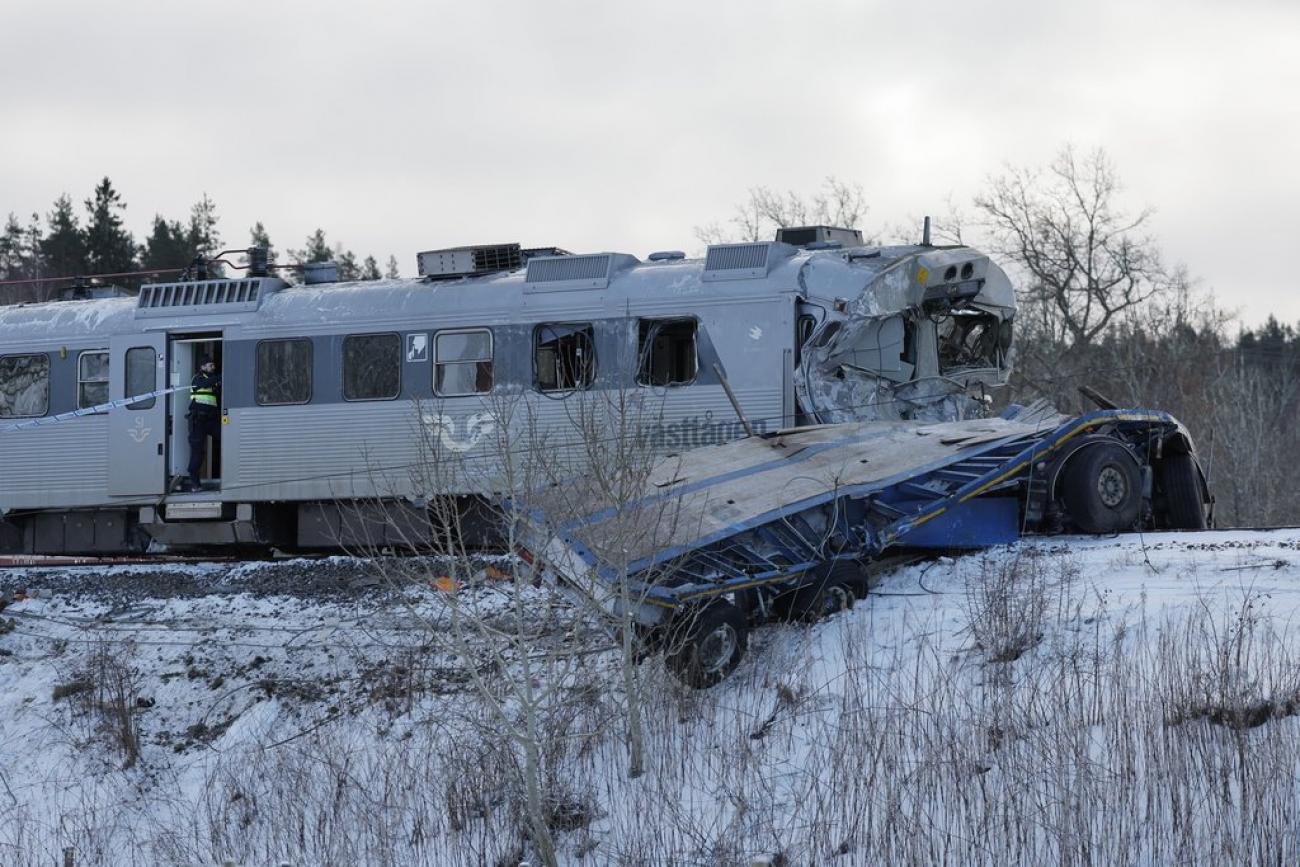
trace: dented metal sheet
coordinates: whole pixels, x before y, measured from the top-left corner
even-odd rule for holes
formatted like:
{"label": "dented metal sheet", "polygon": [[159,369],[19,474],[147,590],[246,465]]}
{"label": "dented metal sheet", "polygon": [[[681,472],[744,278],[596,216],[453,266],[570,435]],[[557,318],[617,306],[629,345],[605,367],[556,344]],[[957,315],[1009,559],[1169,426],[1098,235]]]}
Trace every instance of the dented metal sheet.
{"label": "dented metal sheet", "polygon": [[984,255],[968,247],[901,246],[854,250],[844,254],[849,270],[811,258],[800,277],[810,301],[831,310],[803,346],[794,384],[801,405],[816,420],[827,423],[869,420],[957,420],[980,417],[986,412],[986,390],[1004,385],[1010,375],[1015,297],[1008,276]]}

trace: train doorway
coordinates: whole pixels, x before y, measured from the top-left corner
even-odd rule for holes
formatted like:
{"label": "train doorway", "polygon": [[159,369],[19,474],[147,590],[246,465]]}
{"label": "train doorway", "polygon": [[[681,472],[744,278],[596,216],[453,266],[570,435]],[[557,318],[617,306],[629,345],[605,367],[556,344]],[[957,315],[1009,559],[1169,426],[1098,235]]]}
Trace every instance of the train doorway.
{"label": "train doorway", "polygon": [[[210,334],[173,335],[170,344],[169,388],[178,389],[168,395],[169,429],[168,467],[169,491],[183,490],[188,482],[191,453],[189,416],[191,397],[188,387],[204,364],[210,360],[216,364],[218,378],[223,377],[223,347],[221,333]],[[222,467],[221,430],[227,417],[223,405],[219,405],[220,423],[216,426],[216,436],[206,436],[202,439],[204,454],[198,473],[203,490],[219,490],[221,485]]]}

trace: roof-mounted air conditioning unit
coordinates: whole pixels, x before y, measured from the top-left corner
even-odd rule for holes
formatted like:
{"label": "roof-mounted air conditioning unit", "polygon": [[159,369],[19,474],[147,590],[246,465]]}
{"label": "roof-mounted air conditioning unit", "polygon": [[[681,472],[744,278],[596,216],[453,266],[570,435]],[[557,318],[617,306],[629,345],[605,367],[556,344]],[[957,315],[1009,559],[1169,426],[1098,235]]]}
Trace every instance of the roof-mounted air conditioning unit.
{"label": "roof-mounted air conditioning unit", "polygon": [[519,243],[512,244],[464,246],[417,253],[419,275],[434,280],[482,275],[497,272],[518,270],[523,264],[524,259]]}

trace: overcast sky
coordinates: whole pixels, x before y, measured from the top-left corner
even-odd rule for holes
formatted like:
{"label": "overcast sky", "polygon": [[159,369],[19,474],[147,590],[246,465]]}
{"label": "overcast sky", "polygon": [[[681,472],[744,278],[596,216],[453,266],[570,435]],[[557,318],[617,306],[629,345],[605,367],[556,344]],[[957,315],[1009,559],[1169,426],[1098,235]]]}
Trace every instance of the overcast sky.
{"label": "overcast sky", "polygon": [[413,274],[418,249],[513,241],[587,251],[700,250],[692,227],[726,218],[754,185],[812,193],[828,174],[863,186],[869,200],[868,232],[965,202],[1002,166],[1046,164],[1063,144],[1108,149],[1125,183],[1126,202],[1158,209],[1152,226],[1169,261],[1180,262],[1250,323],[1273,314],[1300,322],[1296,209],[1300,201],[1300,3],[1279,0],[1074,2],[936,0],[932,2],[548,2],[193,2],[0,0],[0,211],[43,212],[64,191],[80,203],[100,177],[109,175],[128,201],[127,224],[141,239],[155,211],[181,220],[204,191],[216,201],[226,243],[243,246],[253,221],[262,220],[279,248],[298,246],[317,225],[360,255],[397,256],[404,273]]}

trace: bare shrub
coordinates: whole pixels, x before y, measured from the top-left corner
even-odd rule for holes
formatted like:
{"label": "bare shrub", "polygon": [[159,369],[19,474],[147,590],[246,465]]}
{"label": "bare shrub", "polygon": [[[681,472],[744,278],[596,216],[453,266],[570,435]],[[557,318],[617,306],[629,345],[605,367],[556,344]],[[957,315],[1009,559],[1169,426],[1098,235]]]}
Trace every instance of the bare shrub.
{"label": "bare shrub", "polygon": [[1217,611],[1206,601],[1195,616],[1162,631],[1158,647],[1163,663],[1162,698],[1167,722],[1173,726],[1200,719],[1236,730],[1253,728],[1279,718],[1295,715],[1300,708],[1300,660],[1292,653],[1265,612],[1266,601],[1256,592],[1246,588],[1225,610]]}
{"label": "bare shrub", "polygon": [[1058,592],[1077,576],[1077,568],[1065,560],[1050,557],[1029,548],[1009,558],[984,557],[981,562],[980,575],[966,584],[964,605],[970,632],[977,645],[993,663],[1015,661],[1039,643],[1043,636],[1045,617],[1053,603],[1053,591]]}
{"label": "bare shrub", "polygon": [[129,646],[102,641],[95,644],[81,667],[70,680],[56,686],[53,692],[53,700],[71,699],[74,715],[89,725],[91,733],[122,755],[124,769],[134,766],[141,756],[140,737],[136,718],[139,696],[138,675],[129,664],[134,650]]}

